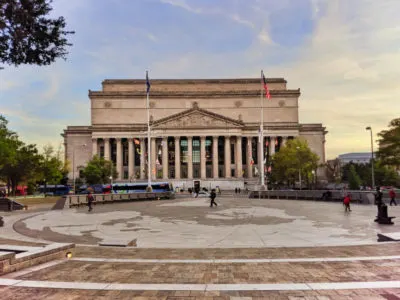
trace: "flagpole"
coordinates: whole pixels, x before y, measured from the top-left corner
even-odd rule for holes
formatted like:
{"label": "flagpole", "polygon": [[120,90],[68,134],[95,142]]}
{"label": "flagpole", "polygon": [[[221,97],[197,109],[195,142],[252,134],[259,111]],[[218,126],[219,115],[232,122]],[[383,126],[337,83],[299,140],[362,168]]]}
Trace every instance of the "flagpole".
{"label": "flagpole", "polygon": [[264,111],[263,102],[263,71],[261,70],[260,82],[261,86],[260,98],[261,104],[261,111],[260,134],[260,141],[261,161],[261,168],[260,172],[261,180],[261,189],[264,189],[265,184],[264,179],[264,141],[263,128],[264,118],[263,109]]}
{"label": "flagpole", "polygon": [[151,143],[150,135],[151,137],[150,130],[150,115],[149,96],[149,89],[147,84],[148,82],[148,71],[146,71],[146,88],[147,102],[146,107],[147,105],[147,123],[148,131],[147,129],[148,147],[148,153],[147,157],[148,161],[148,189],[150,192],[151,188]]}

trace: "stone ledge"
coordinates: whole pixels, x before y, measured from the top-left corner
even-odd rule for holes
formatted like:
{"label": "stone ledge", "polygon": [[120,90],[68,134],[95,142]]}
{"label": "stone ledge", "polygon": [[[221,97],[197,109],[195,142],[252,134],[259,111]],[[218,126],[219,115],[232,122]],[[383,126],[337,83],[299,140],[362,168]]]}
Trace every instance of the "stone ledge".
{"label": "stone ledge", "polygon": [[[21,251],[21,246],[3,245],[2,247],[6,246],[9,250],[2,255],[0,254],[0,275],[21,270],[22,269],[57,259],[61,259],[65,258],[68,252],[73,252],[76,244],[52,243],[54,244],[47,245],[41,248],[37,247],[29,247],[32,249],[27,249],[28,251],[21,253],[15,254],[13,250],[17,251]],[[23,248],[29,248],[28,246]]]}

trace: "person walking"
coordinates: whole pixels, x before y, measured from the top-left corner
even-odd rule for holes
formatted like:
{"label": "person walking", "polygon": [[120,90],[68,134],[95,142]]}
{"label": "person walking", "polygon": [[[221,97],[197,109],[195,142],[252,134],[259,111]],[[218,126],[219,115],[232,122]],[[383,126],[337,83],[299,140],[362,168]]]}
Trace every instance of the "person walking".
{"label": "person walking", "polygon": [[215,189],[212,189],[210,196],[211,201],[210,202],[210,207],[213,207],[213,205],[218,206],[216,202],[215,203],[216,194]]}
{"label": "person walking", "polygon": [[91,192],[92,191],[89,191],[87,197],[88,206],[88,210],[89,212],[92,211],[92,205],[94,201],[94,198]]}
{"label": "person walking", "polygon": [[349,211],[350,212],[351,212],[350,205],[351,198],[349,194],[347,194],[344,198],[343,203],[345,207],[345,212]]}
{"label": "person walking", "polygon": [[390,202],[390,206],[392,206],[392,202],[396,207],[397,205],[397,204],[395,200],[396,194],[393,188],[389,191]]}

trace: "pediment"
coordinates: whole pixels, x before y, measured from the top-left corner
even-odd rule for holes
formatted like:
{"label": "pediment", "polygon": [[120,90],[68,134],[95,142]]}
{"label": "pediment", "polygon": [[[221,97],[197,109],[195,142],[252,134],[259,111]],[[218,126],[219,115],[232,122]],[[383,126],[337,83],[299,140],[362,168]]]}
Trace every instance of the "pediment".
{"label": "pediment", "polygon": [[180,129],[191,128],[239,128],[244,126],[242,121],[232,119],[203,109],[198,108],[195,108],[155,121],[152,125],[153,128],[178,128]]}

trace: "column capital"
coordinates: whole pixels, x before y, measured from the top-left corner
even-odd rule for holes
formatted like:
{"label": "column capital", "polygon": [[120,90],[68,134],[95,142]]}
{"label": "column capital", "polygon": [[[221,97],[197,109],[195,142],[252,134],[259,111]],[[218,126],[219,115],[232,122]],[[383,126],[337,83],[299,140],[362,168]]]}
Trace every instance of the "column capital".
{"label": "column capital", "polygon": [[218,140],[219,136],[213,136],[214,141],[215,140]]}
{"label": "column capital", "polygon": [[206,136],[200,136],[200,140],[204,140],[202,141],[206,140]]}
{"label": "column capital", "polygon": [[174,136],[175,141],[176,140],[178,140],[182,137],[180,136]]}
{"label": "column capital", "polygon": [[194,138],[191,136],[187,136],[188,141],[189,140],[192,140]]}
{"label": "column capital", "polygon": [[122,138],[116,138],[114,139],[118,142],[121,142]]}
{"label": "column capital", "polygon": [[167,140],[168,138],[168,136],[164,136],[163,135],[162,140]]}

